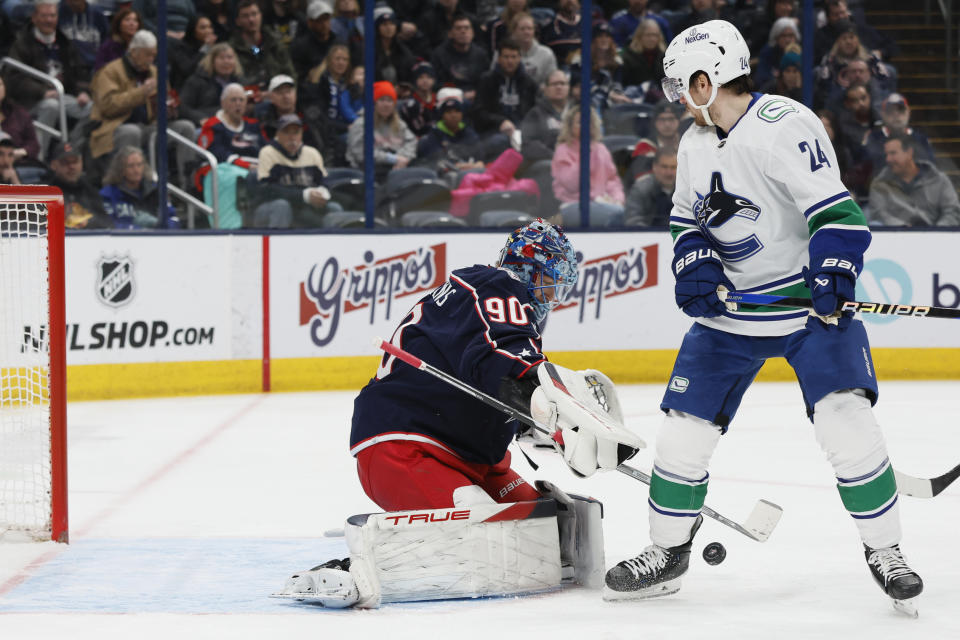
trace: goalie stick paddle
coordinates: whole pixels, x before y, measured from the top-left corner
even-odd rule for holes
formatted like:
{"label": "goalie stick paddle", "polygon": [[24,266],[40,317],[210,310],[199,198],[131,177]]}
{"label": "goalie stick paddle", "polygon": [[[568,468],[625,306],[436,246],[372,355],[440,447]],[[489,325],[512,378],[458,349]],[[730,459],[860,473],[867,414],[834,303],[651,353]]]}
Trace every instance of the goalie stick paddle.
{"label": "goalie stick paddle", "polygon": [[[509,415],[518,421],[550,437],[552,433],[537,422],[530,416],[477,389],[453,376],[425,362],[399,347],[376,336],[372,341],[377,348],[416,368],[442,380],[484,403]],[[721,523],[758,542],[766,542],[782,516],[782,508],[766,500],[760,500],[744,523],[740,524],[704,505],[702,509],[703,514]],[[640,470],[622,463],[616,468],[620,472],[648,485],[652,482],[650,476]]]}
{"label": "goalie stick paddle", "polygon": [[[918,305],[889,304],[885,303],[852,301],[844,301],[836,311],[843,312],[851,312],[895,316],[949,318],[960,319],[960,309],[956,309],[932,306]],[[739,303],[751,305],[813,309],[812,300],[808,298],[783,296],[755,293],[733,292],[726,292],[718,291],[718,296],[722,302],[733,303]]]}

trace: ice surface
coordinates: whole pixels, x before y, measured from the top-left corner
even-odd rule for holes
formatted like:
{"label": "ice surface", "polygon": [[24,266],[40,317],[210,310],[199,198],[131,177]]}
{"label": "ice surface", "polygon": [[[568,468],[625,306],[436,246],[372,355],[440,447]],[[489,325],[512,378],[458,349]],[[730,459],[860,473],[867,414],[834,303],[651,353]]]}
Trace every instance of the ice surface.
{"label": "ice surface", "polygon": [[[956,552],[960,515],[960,486],[932,500],[902,498],[905,554],[927,583],[918,621],[897,614],[869,576],[853,522],[840,506],[829,467],[817,446],[796,384],[757,384],[748,392],[739,415],[714,456],[708,505],[728,516],[741,521],[761,496],[782,506],[786,513],[769,541],[760,545],[709,519],[695,540],[692,565],[679,594],[646,602],[604,603],[598,592],[572,588],[536,596],[386,606],[376,611],[333,611],[267,598],[293,572],[345,553],[343,539],[322,537],[351,514],[377,510],[361,491],[347,447],[353,393],[303,393],[81,403],[69,405],[71,545],[0,543],[0,639],[207,638],[355,637],[552,638],[603,640],[618,638],[777,638],[960,638],[960,557]],[[927,477],[941,473],[960,461],[960,438],[955,409],[960,386],[957,382],[885,382],[877,409],[896,465],[905,472]],[[646,486],[616,472],[583,480],[573,477],[552,453],[527,449],[542,468],[534,473],[515,451],[514,465],[527,479],[548,478],[568,490],[595,496],[604,501],[607,565],[634,554],[647,544]],[[660,385],[621,388],[627,420],[652,445],[658,430]],[[698,555],[713,540],[722,541],[729,553],[723,564],[708,567]],[[654,453],[651,445],[629,463],[648,470]]]}

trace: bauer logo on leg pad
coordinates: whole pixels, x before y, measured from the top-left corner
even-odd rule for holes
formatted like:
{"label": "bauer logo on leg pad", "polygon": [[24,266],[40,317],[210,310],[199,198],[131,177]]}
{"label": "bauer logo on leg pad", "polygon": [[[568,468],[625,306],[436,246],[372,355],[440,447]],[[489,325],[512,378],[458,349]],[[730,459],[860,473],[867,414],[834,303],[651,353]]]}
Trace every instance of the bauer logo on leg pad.
{"label": "bauer logo on leg pad", "polygon": [[688,379],[680,376],[674,376],[671,380],[669,384],[669,390],[680,393],[684,393],[686,391],[690,384]]}

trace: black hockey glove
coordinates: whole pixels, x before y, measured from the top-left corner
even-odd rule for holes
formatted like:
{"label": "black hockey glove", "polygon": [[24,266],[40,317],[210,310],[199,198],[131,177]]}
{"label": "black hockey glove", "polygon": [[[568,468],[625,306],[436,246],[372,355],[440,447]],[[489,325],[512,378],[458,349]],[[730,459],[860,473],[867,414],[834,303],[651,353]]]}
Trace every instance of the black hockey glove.
{"label": "black hockey glove", "polygon": [[[814,310],[821,319],[833,316],[843,302],[855,300],[855,287],[859,269],[859,265],[853,261],[844,258],[827,256],[816,256],[811,258],[810,267],[804,267],[803,274],[806,284],[810,290]],[[837,325],[842,330],[848,326],[853,315],[851,311],[839,315]]]}
{"label": "black hockey glove", "polygon": [[718,285],[723,285],[732,291],[736,289],[723,272],[723,266],[716,251],[708,247],[691,247],[687,250],[675,253],[672,267],[676,279],[675,290],[675,297],[678,307],[686,314],[693,317],[715,317],[720,315],[726,310],[726,306],[717,296]]}

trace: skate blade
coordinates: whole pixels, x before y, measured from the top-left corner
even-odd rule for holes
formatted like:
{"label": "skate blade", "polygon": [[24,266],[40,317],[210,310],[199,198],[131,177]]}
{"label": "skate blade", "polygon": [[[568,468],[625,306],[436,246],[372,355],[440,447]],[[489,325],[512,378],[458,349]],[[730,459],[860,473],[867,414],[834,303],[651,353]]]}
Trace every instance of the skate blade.
{"label": "skate blade", "polygon": [[679,591],[681,586],[680,577],[654,586],[643,589],[632,591],[618,591],[611,589],[605,585],[603,589],[603,600],[612,602],[617,601],[640,600],[665,596],[670,595]]}
{"label": "skate blade", "polygon": [[894,599],[892,603],[895,610],[903,614],[915,619],[919,617],[919,614],[917,604],[917,598],[909,598],[911,599],[899,600]]}
{"label": "skate blade", "polygon": [[337,609],[350,607],[357,601],[356,597],[323,595],[282,592],[275,593],[271,593],[269,597],[280,599],[288,599],[333,609]]}

